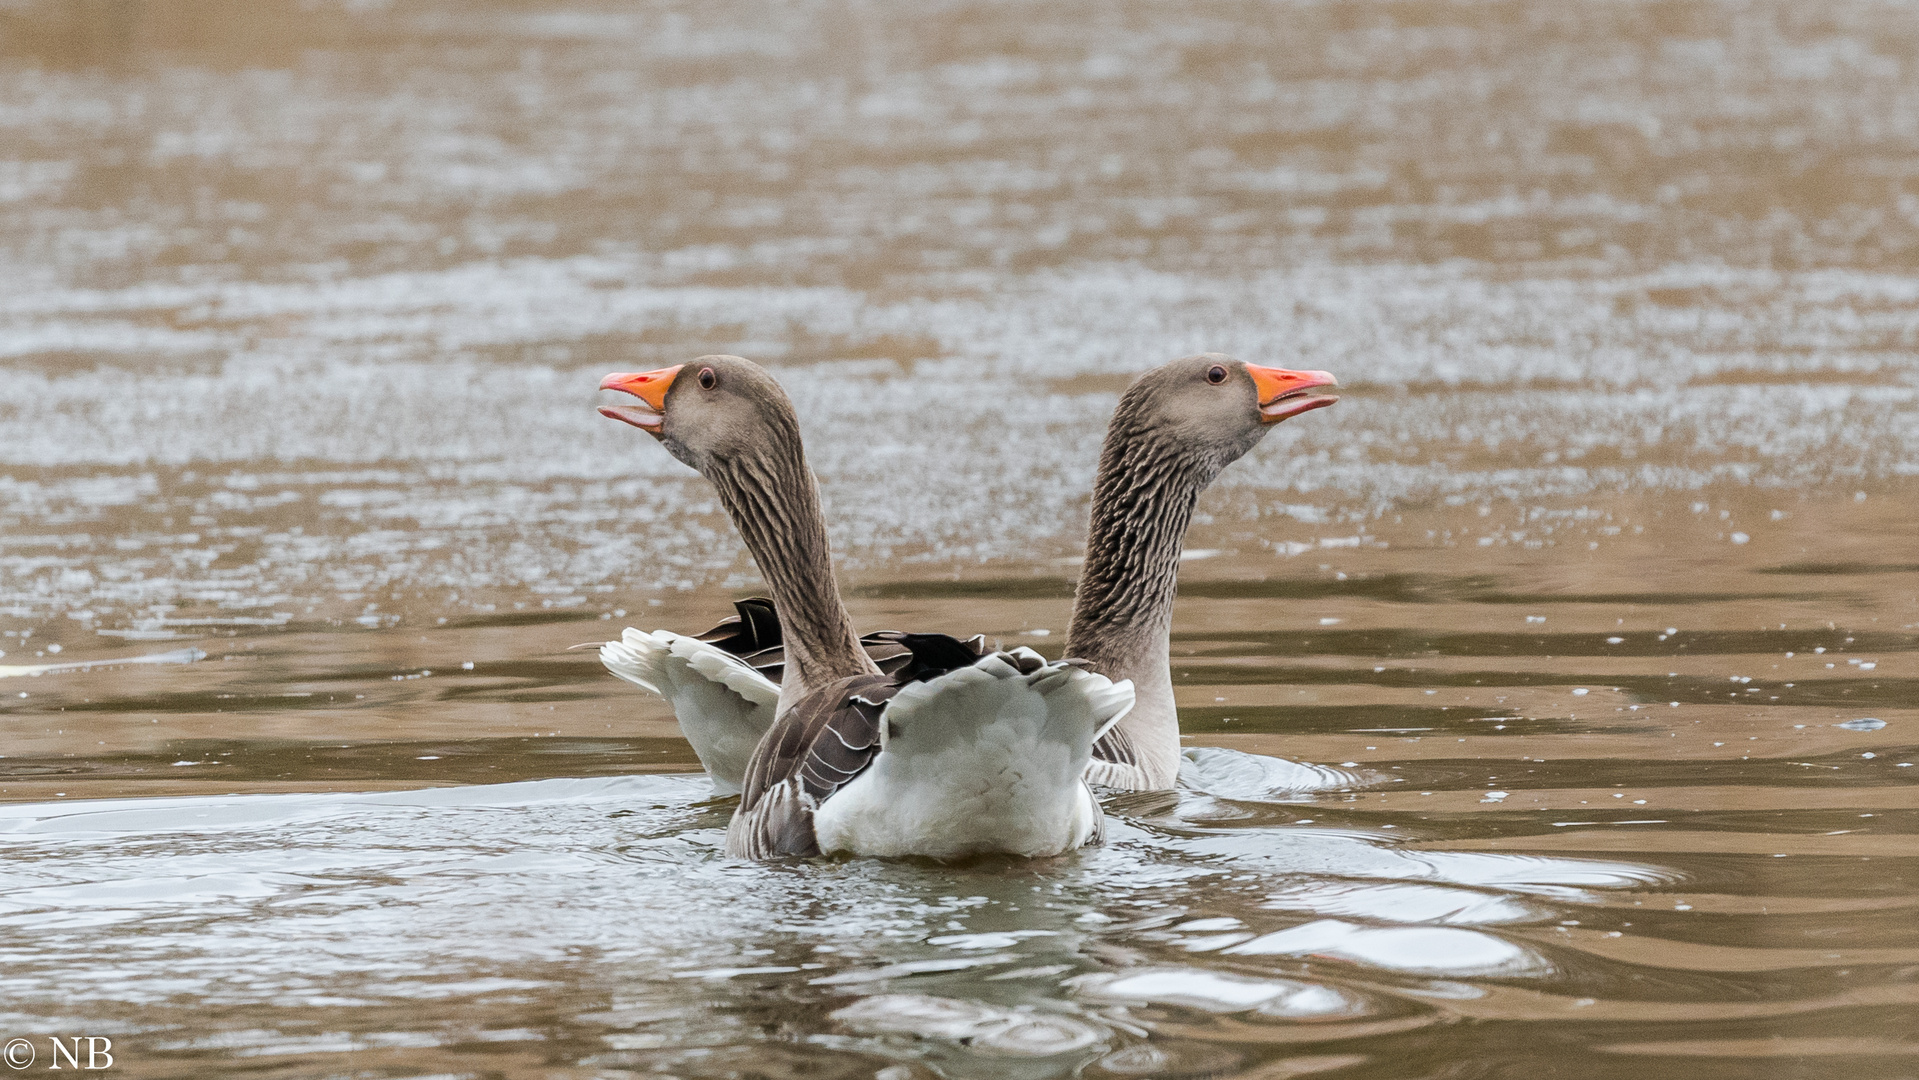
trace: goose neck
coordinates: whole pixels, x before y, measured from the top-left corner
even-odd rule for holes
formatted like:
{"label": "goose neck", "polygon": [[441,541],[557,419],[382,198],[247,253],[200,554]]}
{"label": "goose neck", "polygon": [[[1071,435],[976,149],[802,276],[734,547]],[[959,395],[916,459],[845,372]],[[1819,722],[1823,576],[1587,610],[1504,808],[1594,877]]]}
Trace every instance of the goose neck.
{"label": "goose neck", "polygon": [[741,456],[710,469],[708,473],[764,579],[779,616],[788,672],[798,677],[783,679],[782,706],[788,703],[788,691],[816,687],[839,678],[879,671],[862,648],[840,595],[815,479],[801,453]]}
{"label": "goose neck", "polygon": [[1083,573],[1078,584],[1066,654],[1087,661],[1108,678],[1134,681],[1136,704],[1119,725],[1147,787],[1172,787],[1178,769],[1179,735],[1169,663],[1169,638],[1180,556],[1198,495],[1220,469],[1147,432],[1116,427],[1107,438],[1096,483]]}
{"label": "goose neck", "polygon": [[1142,667],[1164,667],[1181,551],[1198,495],[1211,477],[1202,463],[1191,461],[1152,438],[1126,438],[1122,435],[1109,438],[1096,482],[1084,569],[1078,585],[1069,640],[1070,654],[1130,677]]}

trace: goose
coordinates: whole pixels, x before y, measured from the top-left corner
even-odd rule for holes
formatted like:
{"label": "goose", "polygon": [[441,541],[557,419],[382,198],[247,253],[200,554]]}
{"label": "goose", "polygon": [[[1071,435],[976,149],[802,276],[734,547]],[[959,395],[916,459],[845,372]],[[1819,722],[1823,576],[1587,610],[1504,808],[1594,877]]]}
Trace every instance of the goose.
{"label": "goose", "polygon": [[[727,831],[727,854],[747,858],[833,854],[956,858],[989,852],[1038,857],[1063,853],[1100,838],[1104,817],[1085,776],[1093,746],[1133,705],[1133,689],[1072,661],[1047,661],[1029,649],[983,652],[979,645],[938,634],[885,634],[896,660],[887,672],[864,647],[840,598],[814,479],[807,465],[792,404],[772,376],[742,357],[709,356],[659,371],[607,376],[600,387],[626,393],[639,403],[604,407],[602,413],[646,430],[713,484],[767,583],[779,621],[784,675],[778,684],[772,723],[750,754],[740,785],[741,800]],[[744,683],[749,660],[702,641],[713,653],[687,652],[696,674],[701,659],[733,666],[705,676],[709,685]]]}
{"label": "goose", "polygon": [[1295,371],[1249,364],[1223,354],[1207,353],[1179,359],[1143,374],[1124,392],[1105,437],[1097,471],[1083,567],[1077,589],[1064,652],[1111,679],[1130,681],[1135,689],[1135,707],[1099,740],[1087,779],[1101,786],[1130,790],[1173,788],[1181,759],[1169,660],[1169,636],[1180,554],[1198,495],[1282,420],[1337,403],[1337,397],[1312,391],[1338,386],[1335,377],[1325,371]]}
{"label": "goose", "polygon": [[[1095,671],[1134,682],[1138,702],[1124,723],[1098,742],[1087,778],[1102,786],[1124,790],[1170,789],[1177,779],[1180,758],[1168,653],[1168,635],[1180,551],[1197,496],[1233,461],[1251,449],[1274,424],[1339,400],[1312,390],[1338,386],[1331,373],[1258,366],[1215,352],[1182,358],[1145,373],[1124,393],[1102,448],[1086,544],[1087,555],[1075,598],[1065,655],[1092,662]],[[780,693],[780,616],[769,600],[739,601],[740,614],[697,638],[627,629],[622,641],[603,645],[600,658],[611,672],[667,697],[719,794],[738,794],[751,748],[771,725]],[[889,668],[900,663],[904,650],[889,632],[861,639]],[[617,389],[623,376],[611,376],[601,387]],[[657,427],[658,417],[650,414],[636,423]],[[983,637],[967,643],[983,654]],[[600,410],[623,420],[617,409]]]}

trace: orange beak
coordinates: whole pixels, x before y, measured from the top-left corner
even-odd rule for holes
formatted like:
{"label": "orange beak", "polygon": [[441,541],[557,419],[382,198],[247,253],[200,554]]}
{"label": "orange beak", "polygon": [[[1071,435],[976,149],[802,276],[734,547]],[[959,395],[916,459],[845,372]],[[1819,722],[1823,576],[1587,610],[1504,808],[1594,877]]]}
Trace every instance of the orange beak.
{"label": "orange beak", "polygon": [[1310,394],[1311,389],[1322,387],[1337,387],[1337,380],[1331,373],[1323,371],[1296,371],[1249,364],[1244,365],[1255,384],[1261,422],[1265,424],[1275,423],[1307,411],[1332,405],[1339,400],[1337,396]]}
{"label": "orange beak", "polygon": [[617,373],[606,376],[598,387],[603,390],[614,390],[629,394],[639,399],[640,405],[599,406],[600,414],[638,427],[657,437],[662,433],[666,395],[684,364],[643,373]]}

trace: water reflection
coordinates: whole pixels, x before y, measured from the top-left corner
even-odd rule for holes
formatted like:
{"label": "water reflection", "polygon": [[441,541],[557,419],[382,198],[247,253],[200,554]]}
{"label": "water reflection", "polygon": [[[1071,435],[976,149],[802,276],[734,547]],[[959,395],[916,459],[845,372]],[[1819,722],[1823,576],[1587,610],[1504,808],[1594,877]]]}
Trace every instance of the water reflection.
{"label": "water reflection", "polygon": [[[1260,1024],[1311,1022],[1314,1042],[1409,1030],[1440,1018],[1461,977],[1561,979],[1539,946],[1491,927],[1576,914],[1589,925],[1610,917],[1598,893],[1675,884],[1656,868],[1582,859],[1430,852],[1382,836],[1256,824],[1185,824],[1175,815],[1119,825],[1109,846],[1038,863],[994,859],[963,867],[867,860],[755,866],[719,856],[727,804],[708,801],[703,778],[643,777],[517,783],[383,794],[300,794],[0,805],[0,838],[10,857],[0,885],[0,925],[15,944],[0,983],[26,1022],[117,1002],[141,1005],[144,1032],[191,1026],[192,1039],[139,1041],[162,1061],[212,1052],[304,1059],[374,1047],[409,1049],[395,1060],[445,1064],[474,1042],[560,1039],[604,1046],[582,1059],[635,1067],[679,1061],[690,1046],[768,1040],[795,1024],[846,1033],[831,1045],[881,1062],[965,1053],[951,1067],[978,1071],[1000,1056],[1038,1059],[1028,1075],[1060,1075],[1168,1027],[1204,1027],[1214,1015]],[[1460,904],[1442,911],[1428,877],[1468,886],[1458,896],[1496,905],[1508,889],[1578,885],[1530,895],[1520,916],[1460,920]],[[472,1030],[476,1018],[515,1016],[528,996],[574,1000],[559,1030]],[[1338,865],[1347,920],[1286,915],[1329,865]],[[233,1023],[169,1015],[182,994],[209,1005],[245,1006]],[[317,1008],[354,1035],[317,1047],[302,1018]],[[1201,829],[1258,858],[1221,858],[1225,847],[1180,836]],[[433,1021],[453,1001],[465,1021]],[[442,1005],[396,1011],[408,999]]]}

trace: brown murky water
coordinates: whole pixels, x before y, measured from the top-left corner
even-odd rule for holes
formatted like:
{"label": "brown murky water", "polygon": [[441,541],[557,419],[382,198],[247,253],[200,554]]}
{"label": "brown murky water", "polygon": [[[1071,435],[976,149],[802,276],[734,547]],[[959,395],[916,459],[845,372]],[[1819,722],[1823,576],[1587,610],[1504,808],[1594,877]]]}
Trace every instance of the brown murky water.
{"label": "brown murky water", "polygon": [[[1919,1077],[1919,361],[1919,9],[1897,3],[1311,3],[610,5],[15,0],[0,6],[0,657],[0,1040],[28,1038],[44,1070],[54,1037],[112,1038],[113,1074],[145,1077],[1687,1077]],[[724,820],[666,710],[566,647],[635,626],[704,629],[756,578],[707,488],[640,435],[592,414],[598,376],[729,350],[773,365],[800,406],[860,625],[954,630],[1057,651],[1102,422],[1131,373],[1202,348],[1339,373],[1347,399],[1279,429],[1205,497],[1183,573],[1174,663],[1192,764],[1179,793],[1114,799],[1108,845],[1042,864],[731,864],[717,853]]]}

